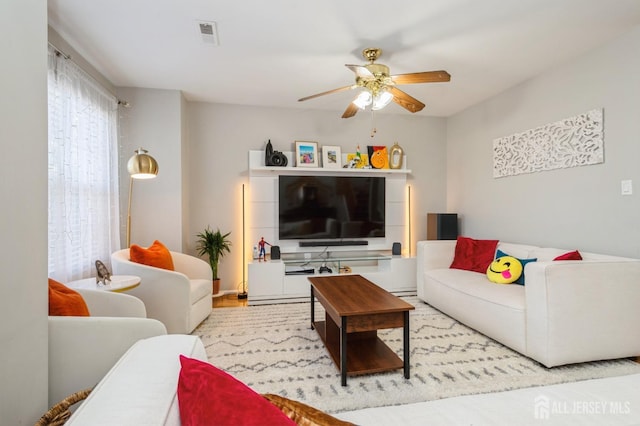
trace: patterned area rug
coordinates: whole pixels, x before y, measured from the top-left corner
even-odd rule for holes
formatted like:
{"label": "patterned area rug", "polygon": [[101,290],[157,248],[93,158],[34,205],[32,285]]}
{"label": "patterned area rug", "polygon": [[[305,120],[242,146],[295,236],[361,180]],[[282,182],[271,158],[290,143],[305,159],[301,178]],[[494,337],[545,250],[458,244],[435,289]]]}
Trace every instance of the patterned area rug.
{"label": "patterned area rug", "polygon": [[[340,374],[315,331],[310,329],[310,304],[306,303],[254,306],[239,308],[218,308],[192,333],[203,339],[210,363],[229,373],[260,393],[272,393],[298,400],[331,413],[371,407],[401,404],[479,393],[491,392],[612,376],[640,373],[640,365],[628,359],[586,363],[548,369],[540,364],[513,351],[441,313],[413,297],[407,297],[407,301],[417,307],[410,315],[411,359],[411,379],[404,379],[401,369],[394,372],[348,377],[348,387],[340,386]],[[378,335],[402,357],[402,329],[380,330]],[[316,319],[325,316],[322,306],[316,302]]]}

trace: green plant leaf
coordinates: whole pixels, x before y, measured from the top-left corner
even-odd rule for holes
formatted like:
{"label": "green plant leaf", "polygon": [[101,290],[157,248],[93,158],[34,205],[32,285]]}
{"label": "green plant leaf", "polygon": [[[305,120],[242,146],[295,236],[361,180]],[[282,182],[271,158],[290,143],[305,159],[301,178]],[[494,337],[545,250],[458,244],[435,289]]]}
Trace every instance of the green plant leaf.
{"label": "green plant leaf", "polygon": [[219,261],[228,253],[230,253],[231,241],[228,240],[228,237],[231,233],[222,234],[218,228],[215,233],[208,225],[203,232],[197,234],[197,246],[198,254],[201,256],[207,255],[213,275],[213,279],[218,279],[218,269]]}

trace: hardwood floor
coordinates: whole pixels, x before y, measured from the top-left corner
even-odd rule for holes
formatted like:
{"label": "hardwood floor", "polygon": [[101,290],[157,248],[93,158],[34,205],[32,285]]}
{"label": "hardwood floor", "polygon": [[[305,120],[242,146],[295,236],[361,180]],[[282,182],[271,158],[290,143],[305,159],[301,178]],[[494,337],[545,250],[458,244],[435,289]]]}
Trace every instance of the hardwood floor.
{"label": "hardwood floor", "polygon": [[227,294],[220,297],[213,298],[213,308],[239,307],[247,307],[247,299],[238,299],[237,294]]}

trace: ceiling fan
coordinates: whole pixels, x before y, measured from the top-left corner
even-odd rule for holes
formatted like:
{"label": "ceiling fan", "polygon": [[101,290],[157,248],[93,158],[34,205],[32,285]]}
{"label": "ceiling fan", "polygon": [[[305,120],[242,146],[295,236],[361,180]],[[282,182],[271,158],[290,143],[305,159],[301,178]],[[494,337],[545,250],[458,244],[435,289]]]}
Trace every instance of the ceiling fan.
{"label": "ceiling fan", "polygon": [[304,97],[298,100],[299,102],[330,94],[358,88],[364,88],[349,105],[343,113],[342,118],[350,118],[360,110],[371,104],[373,110],[383,109],[389,102],[393,101],[402,107],[413,113],[418,112],[426,105],[396,87],[396,85],[438,82],[449,82],[451,77],[448,72],[442,70],[393,75],[389,75],[389,67],[375,62],[383,51],[378,48],[367,48],[361,53],[370,63],[365,65],[354,65],[346,64],[345,66],[353,71],[356,75],[355,84]]}

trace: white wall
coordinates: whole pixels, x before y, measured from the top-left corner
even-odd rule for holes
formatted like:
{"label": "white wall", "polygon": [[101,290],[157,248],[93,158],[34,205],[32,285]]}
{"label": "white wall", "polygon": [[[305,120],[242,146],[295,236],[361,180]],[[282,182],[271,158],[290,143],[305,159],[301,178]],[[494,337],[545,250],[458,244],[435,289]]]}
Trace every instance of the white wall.
{"label": "white wall", "polygon": [[182,157],[183,153],[183,97],[179,91],[132,88],[118,88],[118,97],[132,104],[130,108],[119,107],[120,133],[120,186],[121,220],[122,228],[121,235],[122,247],[126,246],[125,234],[129,184],[129,177],[126,167],[128,159],[133,155],[135,150],[142,147],[158,162],[159,172],[157,178],[134,181],[133,192],[131,234],[131,243],[146,247],[152,244],[154,240],[161,240],[170,250],[183,251],[183,173],[184,165]]}
{"label": "white wall", "polygon": [[18,1],[0,2],[0,39],[4,40],[2,53],[4,58],[0,73],[2,92],[0,99],[0,139],[2,143],[0,194],[2,209],[0,224],[3,251],[0,256],[0,290],[3,295],[0,299],[0,423],[8,425],[33,425],[47,409],[48,298],[47,287],[47,14],[46,3],[38,0]]}
{"label": "white wall", "polygon": [[[452,117],[447,122],[447,208],[462,215],[462,233],[479,238],[497,238],[502,240],[629,256],[640,257],[640,228],[638,224],[640,209],[640,97],[640,33],[639,26],[634,31],[605,46],[547,72],[517,87]],[[492,175],[492,143],[493,139],[540,126],[599,107],[604,108],[604,144],[605,162],[601,164],[494,179]],[[633,179],[635,192],[630,196],[620,195],[620,181],[624,179]]]}
{"label": "white wall", "polygon": [[[241,185],[248,184],[248,150],[263,150],[266,142],[270,138],[275,150],[293,152],[295,139],[317,141],[321,145],[340,145],[344,152],[353,152],[358,143],[365,153],[367,145],[392,145],[395,140],[404,148],[412,174],[407,179],[412,186],[413,214],[413,241],[426,238],[426,212],[445,210],[445,119],[412,116],[406,113],[400,115],[380,114],[376,116],[377,136],[370,139],[370,114],[362,114],[347,120],[341,119],[339,112],[253,107],[204,103],[188,103],[189,132],[190,203],[189,252],[195,253],[195,235],[209,225],[224,232],[231,231],[232,253],[221,261],[220,270],[223,290],[235,290],[242,281],[242,249]],[[247,249],[250,258],[252,245],[248,242]]]}
{"label": "white wall", "polygon": [[182,193],[181,212],[182,221],[181,225],[182,239],[181,251],[185,251],[189,244],[190,237],[189,233],[190,227],[189,202],[190,198],[189,161],[189,155],[190,151],[189,146],[188,118],[187,114],[188,104],[184,96],[181,96],[181,138],[182,142],[181,147],[181,174],[182,184],[181,189]]}

